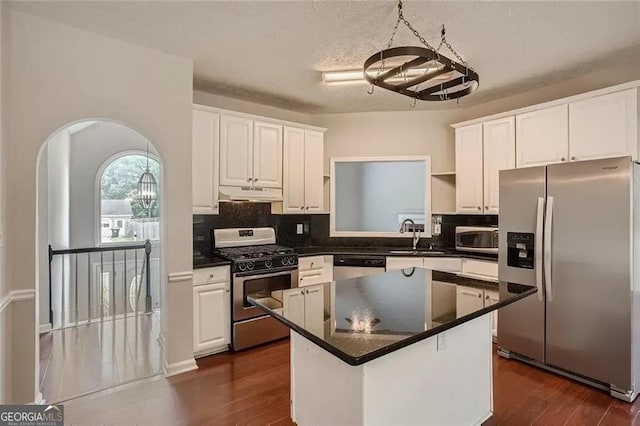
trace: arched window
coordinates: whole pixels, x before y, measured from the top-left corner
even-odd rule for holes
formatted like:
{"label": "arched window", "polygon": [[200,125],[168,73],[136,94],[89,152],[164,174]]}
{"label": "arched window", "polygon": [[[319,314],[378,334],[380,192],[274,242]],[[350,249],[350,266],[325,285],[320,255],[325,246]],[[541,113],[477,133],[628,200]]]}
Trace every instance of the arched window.
{"label": "arched window", "polygon": [[97,179],[99,199],[97,225],[100,244],[121,243],[159,239],[160,187],[160,171],[159,162],[151,155],[148,160],[149,169],[158,184],[158,199],[151,204],[150,208],[146,208],[138,198],[138,182],[147,167],[147,158],[145,153],[129,152],[112,157],[103,165],[98,173]]}

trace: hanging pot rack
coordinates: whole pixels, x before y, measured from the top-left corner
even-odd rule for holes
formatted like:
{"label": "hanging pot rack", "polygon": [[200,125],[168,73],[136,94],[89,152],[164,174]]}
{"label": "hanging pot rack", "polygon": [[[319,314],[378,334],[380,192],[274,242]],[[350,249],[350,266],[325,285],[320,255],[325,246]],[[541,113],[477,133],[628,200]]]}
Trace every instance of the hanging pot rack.
{"label": "hanging pot rack", "polygon": [[[444,24],[441,31],[441,41],[437,49],[430,45],[404,17],[402,0],[398,0],[398,17],[386,49],[380,51],[370,56],[364,63],[364,77],[371,85],[371,90],[367,93],[372,94],[376,86],[413,98],[412,108],[417,100],[430,101],[444,101],[458,99],[475,91],[479,85],[479,76],[453,48],[446,39],[446,32]],[[408,27],[424,46],[411,46],[391,47],[401,21]],[[456,57],[457,61],[452,60],[439,52],[443,44]],[[424,73],[408,77],[408,70],[424,67]],[[442,81],[433,85],[434,79]]]}

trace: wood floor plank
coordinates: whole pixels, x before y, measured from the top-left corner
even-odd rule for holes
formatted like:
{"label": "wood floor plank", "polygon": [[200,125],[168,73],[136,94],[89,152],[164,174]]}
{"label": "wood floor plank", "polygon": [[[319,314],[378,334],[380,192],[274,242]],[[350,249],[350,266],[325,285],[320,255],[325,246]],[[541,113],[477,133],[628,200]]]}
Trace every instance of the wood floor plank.
{"label": "wood floor plank", "polygon": [[[126,424],[225,425],[260,425],[289,426],[294,424],[290,418],[290,360],[289,345],[287,340],[241,352],[220,354],[197,360],[199,369],[167,379],[159,377],[69,401],[64,405],[68,424],[95,424],[97,418],[100,423]],[[593,425],[640,425],[639,416],[640,402],[629,404],[613,399],[603,392],[568,379],[513,360],[507,360],[494,355],[494,415],[484,425],[538,425],[551,426],[568,424]]]}

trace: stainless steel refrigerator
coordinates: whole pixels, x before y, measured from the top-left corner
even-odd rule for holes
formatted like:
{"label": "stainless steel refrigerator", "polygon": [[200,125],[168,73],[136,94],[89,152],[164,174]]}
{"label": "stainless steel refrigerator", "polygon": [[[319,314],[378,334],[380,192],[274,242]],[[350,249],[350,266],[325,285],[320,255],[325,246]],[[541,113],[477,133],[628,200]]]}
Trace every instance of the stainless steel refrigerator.
{"label": "stainless steel refrigerator", "polygon": [[628,401],[635,399],[640,385],[640,297],[640,168],[628,157],[622,157],[501,171],[499,178],[500,213],[499,218],[499,280],[538,286],[538,294],[500,310],[498,322],[499,355],[519,359],[607,390],[615,397]]}

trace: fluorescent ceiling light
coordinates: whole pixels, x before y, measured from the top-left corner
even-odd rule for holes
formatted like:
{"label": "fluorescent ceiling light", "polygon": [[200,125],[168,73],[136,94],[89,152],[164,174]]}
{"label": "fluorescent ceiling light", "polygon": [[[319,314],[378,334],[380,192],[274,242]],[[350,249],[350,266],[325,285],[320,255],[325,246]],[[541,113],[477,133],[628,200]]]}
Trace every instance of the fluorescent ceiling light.
{"label": "fluorescent ceiling light", "polygon": [[[344,85],[371,84],[364,78],[362,69],[356,70],[330,71],[322,73],[324,83],[328,85]],[[412,68],[393,78],[387,79],[388,82],[400,82],[404,80],[406,74],[406,78],[414,78],[424,74],[433,69],[424,67],[426,68]],[[450,73],[446,73],[435,77],[431,80],[446,80],[450,78]]]}

